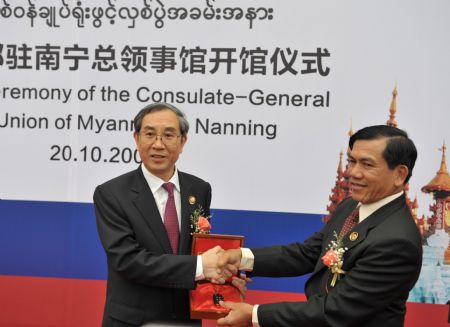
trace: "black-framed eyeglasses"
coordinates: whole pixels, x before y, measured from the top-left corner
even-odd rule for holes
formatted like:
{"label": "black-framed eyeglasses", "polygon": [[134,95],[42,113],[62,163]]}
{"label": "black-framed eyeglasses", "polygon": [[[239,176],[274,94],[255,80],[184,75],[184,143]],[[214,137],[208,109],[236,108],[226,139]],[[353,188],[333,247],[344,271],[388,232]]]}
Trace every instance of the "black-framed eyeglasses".
{"label": "black-framed eyeglasses", "polygon": [[165,132],[162,134],[158,134],[152,131],[146,131],[140,133],[140,136],[143,142],[147,144],[152,144],[157,141],[157,137],[159,137],[162,143],[167,146],[172,146],[176,144],[178,139],[182,136],[178,134],[170,132]]}

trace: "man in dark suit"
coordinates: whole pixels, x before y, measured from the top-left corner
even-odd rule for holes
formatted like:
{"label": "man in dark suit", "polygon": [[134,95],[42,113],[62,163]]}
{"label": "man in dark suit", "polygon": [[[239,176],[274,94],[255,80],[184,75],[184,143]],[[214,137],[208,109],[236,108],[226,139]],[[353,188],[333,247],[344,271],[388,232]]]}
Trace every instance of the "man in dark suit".
{"label": "man in dark suit", "polygon": [[[403,326],[408,295],[418,278],[420,272],[422,256],[421,238],[405,199],[404,188],[412,173],[417,155],[416,148],[405,132],[397,128],[383,125],[364,128],[350,137],[348,155],[348,169],[351,197],[343,201],[335,211],[332,218],[321,231],[317,232],[303,243],[261,248],[228,250],[219,261],[219,267],[224,267],[225,263],[232,264],[237,268],[252,271],[252,276],[283,277],[312,273],[305,286],[306,302],[288,302],[259,305],[225,302],[221,305],[232,309],[228,316],[219,320],[219,325],[242,326],[300,326]],[[224,268],[224,274],[231,273]]]}
{"label": "man in dark suit", "polygon": [[[195,176],[181,172],[174,166],[186,143],[189,125],[184,114],[178,108],[166,103],[155,103],[143,108],[134,119],[134,138],[142,163],[137,169],[109,181],[97,187],[94,194],[94,200],[98,231],[101,241],[107,255],[108,275],[106,301],[102,326],[141,326],[149,322],[155,325],[200,325],[200,321],[191,321],[189,315],[188,290],[195,288],[195,281],[206,277],[212,279],[219,277],[216,272],[218,253],[221,249],[217,247],[197,256],[190,255],[191,247],[191,215],[193,211],[202,208],[205,216],[210,214],[211,190],[210,184]],[[165,189],[167,182],[173,190]]]}

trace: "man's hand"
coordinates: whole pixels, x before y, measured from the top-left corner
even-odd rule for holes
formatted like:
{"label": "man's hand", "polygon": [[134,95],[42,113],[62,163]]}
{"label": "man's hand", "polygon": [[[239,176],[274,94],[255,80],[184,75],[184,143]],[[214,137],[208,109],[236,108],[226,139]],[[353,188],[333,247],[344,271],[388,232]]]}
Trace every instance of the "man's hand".
{"label": "man's hand", "polygon": [[230,249],[220,253],[219,259],[217,264],[218,268],[217,273],[227,278],[236,274],[239,268],[242,256],[242,252],[241,249]]}
{"label": "man's hand", "polygon": [[203,269],[203,273],[206,279],[210,280],[216,283],[223,284],[225,281],[225,279],[218,268],[219,255],[225,251],[219,246],[215,246],[215,247],[205,252],[201,255],[202,257]]}
{"label": "man's hand", "polygon": [[239,277],[235,276],[232,277],[232,285],[239,289],[240,293],[240,298],[241,296],[242,301],[245,301],[247,289],[246,284],[253,281],[249,278],[243,273],[241,273]]}
{"label": "man's hand", "polygon": [[243,327],[248,327],[252,325],[252,317],[253,305],[248,304],[246,303],[242,303],[226,302],[220,301],[220,305],[231,310],[226,317],[217,320],[217,324],[220,326]]}

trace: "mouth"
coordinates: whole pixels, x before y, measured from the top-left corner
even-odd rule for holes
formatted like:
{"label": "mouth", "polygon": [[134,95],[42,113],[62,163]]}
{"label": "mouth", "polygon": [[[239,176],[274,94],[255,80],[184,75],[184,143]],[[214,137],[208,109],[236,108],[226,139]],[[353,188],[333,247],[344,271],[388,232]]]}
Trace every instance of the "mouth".
{"label": "mouth", "polygon": [[166,156],[157,154],[153,154],[149,156],[151,157],[150,158],[154,159],[155,160],[161,160],[166,158]]}
{"label": "mouth", "polygon": [[357,191],[362,189],[366,187],[366,185],[358,183],[350,182],[350,189],[354,191]]}

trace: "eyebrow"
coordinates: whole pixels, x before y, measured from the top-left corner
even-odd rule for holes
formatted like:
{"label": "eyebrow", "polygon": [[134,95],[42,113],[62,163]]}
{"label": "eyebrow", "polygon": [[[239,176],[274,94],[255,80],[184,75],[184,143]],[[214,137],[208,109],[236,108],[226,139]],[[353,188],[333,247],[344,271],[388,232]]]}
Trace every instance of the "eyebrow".
{"label": "eyebrow", "polygon": [[[147,125],[148,126],[143,126],[142,129],[147,131],[151,130],[149,131],[155,131],[156,129],[155,127]],[[176,132],[177,130],[176,128],[172,127],[167,127],[163,129],[163,132],[168,131],[172,131]]]}
{"label": "eyebrow", "polygon": [[358,159],[357,159],[351,155],[350,151],[348,154],[347,152],[347,156],[349,160],[350,159],[357,161],[363,162],[367,162],[374,163],[374,165],[377,161],[370,157],[362,157]]}
{"label": "eyebrow", "polygon": [[377,161],[370,157],[363,157],[361,158],[357,161],[366,162],[367,162],[375,164]]}

